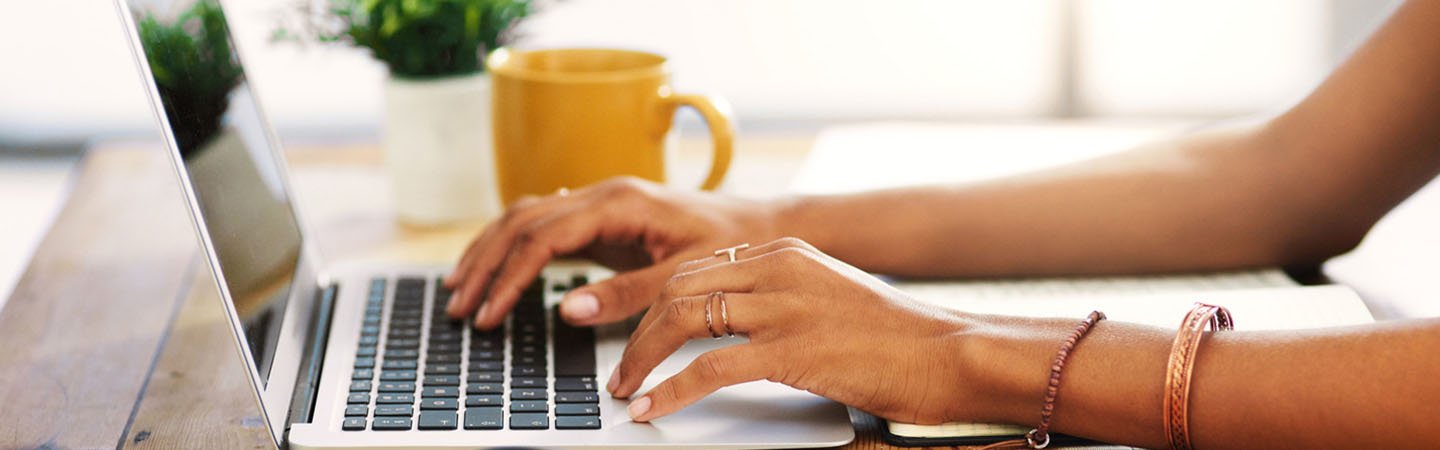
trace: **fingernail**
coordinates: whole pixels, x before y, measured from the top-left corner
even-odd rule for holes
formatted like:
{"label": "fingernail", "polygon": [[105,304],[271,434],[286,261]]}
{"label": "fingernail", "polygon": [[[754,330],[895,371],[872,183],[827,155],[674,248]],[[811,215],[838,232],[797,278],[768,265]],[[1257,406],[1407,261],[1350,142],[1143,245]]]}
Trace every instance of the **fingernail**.
{"label": "fingernail", "polygon": [[447,305],[446,309],[448,311],[454,308],[458,301],[459,295],[458,293],[453,293],[449,299]]}
{"label": "fingernail", "polygon": [[609,381],[607,383],[607,391],[614,394],[619,385],[619,365],[617,365],[612,372],[609,377]]}
{"label": "fingernail", "polygon": [[487,315],[488,310],[491,308],[492,303],[486,300],[480,307],[476,314],[475,313],[474,322],[477,327],[482,323]]}
{"label": "fingernail", "polygon": [[565,298],[560,305],[561,313],[571,320],[581,320],[590,318],[596,315],[598,311],[598,300],[593,294],[581,292],[570,295]]}
{"label": "fingernail", "polygon": [[651,398],[647,395],[631,403],[630,404],[627,409],[628,413],[632,420],[637,420],[651,408]]}

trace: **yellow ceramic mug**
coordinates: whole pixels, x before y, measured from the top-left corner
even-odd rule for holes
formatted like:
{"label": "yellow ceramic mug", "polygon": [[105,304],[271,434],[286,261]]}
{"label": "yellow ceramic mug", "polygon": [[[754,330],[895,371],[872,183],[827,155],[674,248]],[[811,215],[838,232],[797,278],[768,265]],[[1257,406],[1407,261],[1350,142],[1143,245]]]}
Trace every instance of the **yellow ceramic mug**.
{"label": "yellow ceramic mug", "polygon": [[731,161],[734,130],[727,105],[722,98],[671,92],[670,73],[665,57],[645,52],[609,49],[556,49],[525,51],[501,48],[491,54],[485,61],[492,79],[492,111],[496,169],[501,197],[507,206],[524,195],[547,195],[561,188],[576,188],[618,175],[632,175],[660,182],[665,182],[665,140],[677,107],[688,106],[698,110],[707,123],[714,142],[714,158],[710,173],[700,188],[711,191],[721,183]]}

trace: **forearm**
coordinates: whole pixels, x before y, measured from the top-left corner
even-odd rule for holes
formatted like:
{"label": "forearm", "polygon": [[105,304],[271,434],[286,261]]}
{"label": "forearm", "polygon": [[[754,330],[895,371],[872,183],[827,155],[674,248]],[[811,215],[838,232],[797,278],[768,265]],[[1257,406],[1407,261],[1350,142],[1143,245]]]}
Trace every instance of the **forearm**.
{"label": "forearm", "polygon": [[1324,224],[1335,207],[1294,202],[1294,188],[1276,185],[1276,164],[1266,128],[1254,126],[1196,134],[1118,155],[1048,171],[991,182],[960,186],[911,188],[850,195],[789,199],[779,216],[782,230],[811,242],[825,252],[870,271],[909,276],[963,276],[1126,273],[1216,269],[1316,261],[1349,248],[1365,231],[1343,234]]}
{"label": "forearm", "polygon": [[[1435,403],[1440,402],[1440,388],[1432,379],[1440,370],[1440,360],[1431,349],[1440,344],[1440,321],[1428,320],[1320,330],[1210,333],[1202,340],[1192,378],[1189,412],[1192,443],[1198,448],[1368,448],[1431,447],[1440,445],[1440,433],[1433,433]],[[1052,424],[1054,430],[1104,441],[1164,449],[1162,402],[1165,367],[1174,331],[1120,322],[1102,321],[1082,340],[1067,362]],[[960,352],[963,370],[978,371],[985,404],[993,404],[1005,422],[1029,425],[1037,421],[1041,398],[1055,350],[1079,320],[984,317]]]}

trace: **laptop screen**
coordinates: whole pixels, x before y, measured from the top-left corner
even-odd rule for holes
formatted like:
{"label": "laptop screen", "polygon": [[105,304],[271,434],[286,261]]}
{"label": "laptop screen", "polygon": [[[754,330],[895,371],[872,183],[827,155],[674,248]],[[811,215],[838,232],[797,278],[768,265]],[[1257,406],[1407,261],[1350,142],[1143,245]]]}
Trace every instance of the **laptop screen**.
{"label": "laptop screen", "polygon": [[212,245],[233,305],[243,324],[244,337],[263,382],[268,379],[284,309],[294,280],[301,248],[301,236],[277,157],[281,153],[273,146],[239,60],[222,10],[216,0],[137,0],[129,7],[168,125],[197,203],[201,221]]}

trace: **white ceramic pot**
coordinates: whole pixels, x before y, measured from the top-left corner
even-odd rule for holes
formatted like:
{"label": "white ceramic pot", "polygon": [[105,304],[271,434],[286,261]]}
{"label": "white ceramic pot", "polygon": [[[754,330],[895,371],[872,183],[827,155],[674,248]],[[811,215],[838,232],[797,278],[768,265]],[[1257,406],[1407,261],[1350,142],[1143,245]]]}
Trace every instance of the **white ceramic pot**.
{"label": "white ceramic pot", "polygon": [[388,78],[385,87],[385,117],[383,144],[393,184],[395,210],[402,221],[419,225],[437,225],[465,220],[494,218],[501,212],[494,167],[490,111],[490,79],[485,73],[463,76],[421,80]]}

